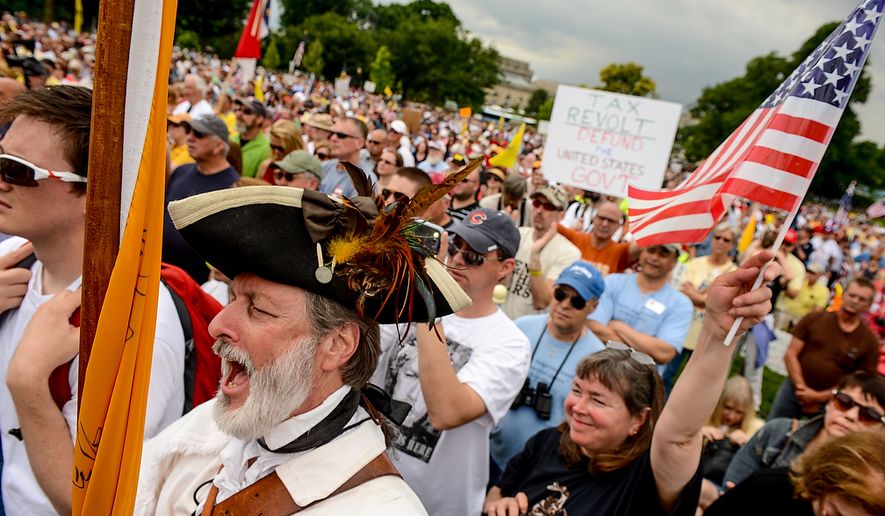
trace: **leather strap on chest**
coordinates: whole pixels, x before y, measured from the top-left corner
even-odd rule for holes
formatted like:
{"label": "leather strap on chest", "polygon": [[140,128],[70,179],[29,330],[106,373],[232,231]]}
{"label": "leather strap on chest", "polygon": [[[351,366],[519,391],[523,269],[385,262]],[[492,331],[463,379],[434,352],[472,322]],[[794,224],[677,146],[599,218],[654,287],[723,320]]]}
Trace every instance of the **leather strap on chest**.
{"label": "leather strap on chest", "polygon": [[294,514],[322,501],[335,496],[376,478],[391,475],[401,477],[385,453],[381,453],[328,496],[301,507],[292,498],[279,476],[274,472],[228,498],[216,505],[215,501],[218,491],[216,486],[212,485],[201,516],[234,516],[247,515],[280,516]]}

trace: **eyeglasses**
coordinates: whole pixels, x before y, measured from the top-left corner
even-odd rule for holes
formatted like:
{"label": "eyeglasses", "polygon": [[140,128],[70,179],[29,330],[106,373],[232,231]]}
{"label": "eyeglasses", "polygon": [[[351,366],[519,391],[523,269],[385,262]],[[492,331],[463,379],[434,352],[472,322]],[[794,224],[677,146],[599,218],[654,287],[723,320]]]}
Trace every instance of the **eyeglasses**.
{"label": "eyeglasses", "polygon": [[298,172],[288,172],[278,169],[276,169],[273,174],[275,181],[280,181],[284,179],[287,182],[291,182],[301,175],[311,173],[306,171]]}
{"label": "eyeglasses", "polygon": [[645,353],[640,352],[629,346],[623,343],[614,341],[608,341],[606,344],[606,349],[610,349],[622,351],[627,351],[632,359],[643,365],[655,366],[657,364],[652,357]]}
{"label": "eyeglasses", "polygon": [[494,261],[498,259],[488,257],[481,253],[472,250],[468,248],[462,248],[460,243],[464,242],[456,238],[448,248],[448,256],[453,257],[460,253],[462,256],[465,263],[470,266],[482,266],[486,260]]}
{"label": "eyeglasses", "polygon": [[733,240],[730,238],[723,237],[723,236],[716,235],[712,238],[716,241],[721,241],[725,243],[731,243]]}
{"label": "eyeglasses", "polygon": [[381,141],[368,139],[366,142],[368,144],[376,145],[380,145],[384,143],[384,142]]}
{"label": "eyeglasses", "polygon": [[184,125],[184,128],[187,135],[193,134],[195,138],[200,139],[202,139],[209,135],[208,134],[200,132],[196,130],[189,125]]}
{"label": "eyeglasses", "polygon": [[566,299],[570,299],[571,305],[574,309],[579,310],[583,310],[586,306],[586,300],[581,297],[577,295],[571,296],[563,289],[559,288],[555,288],[553,292],[553,296],[556,301],[561,302]]}
{"label": "eyeglasses", "polygon": [[832,392],[833,396],[832,400],[835,407],[842,412],[846,412],[855,407],[859,407],[858,419],[860,422],[866,424],[881,423],[885,426],[885,416],[872,407],[863,405],[857,402],[844,392],[833,390]]}
{"label": "eyeglasses", "polygon": [[610,224],[618,225],[620,224],[620,220],[604,217],[600,215],[595,215],[594,219],[596,219],[600,222],[604,222]]}
{"label": "eyeglasses", "polygon": [[238,104],[234,106],[234,111],[239,111],[246,115],[251,115],[255,114],[253,110],[250,108]]}
{"label": "eyeglasses", "polygon": [[393,196],[395,202],[408,201],[409,197],[407,194],[397,191],[385,188],[381,190],[381,195],[382,199],[386,200]]}
{"label": "eyeglasses", "polygon": [[315,155],[318,159],[322,160],[326,160],[330,158],[330,154],[328,153],[326,153],[316,152]]}
{"label": "eyeglasses", "polygon": [[543,201],[535,197],[532,204],[534,208],[538,209],[542,208],[546,211],[558,211],[557,207],[548,201]]}
{"label": "eyeglasses", "polygon": [[333,136],[339,139],[341,139],[358,138],[355,136],[347,133],[334,131],[330,131],[332,137]]}
{"label": "eyeglasses", "polygon": [[49,178],[53,178],[65,182],[73,183],[80,182],[86,183],[87,178],[72,172],[59,172],[39,167],[28,161],[19,157],[7,154],[0,154],[0,179],[11,185],[26,187],[34,187],[38,186],[37,181]]}
{"label": "eyeglasses", "polygon": [[281,153],[285,152],[285,147],[279,145],[275,145],[271,144],[270,146],[271,150],[273,150]]}

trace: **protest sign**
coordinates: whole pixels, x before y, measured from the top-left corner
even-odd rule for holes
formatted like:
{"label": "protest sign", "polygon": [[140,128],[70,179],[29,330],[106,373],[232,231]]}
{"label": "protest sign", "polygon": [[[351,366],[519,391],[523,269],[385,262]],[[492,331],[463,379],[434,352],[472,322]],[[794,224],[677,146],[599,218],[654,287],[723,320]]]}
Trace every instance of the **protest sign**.
{"label": "protest sign", "polygon": [[569,86],[559,86],[553,107],[543,159],[543,171],[546,179],[605,194],[626,197],[628,183],[647,188],[660,188],[668,162],[682,106],[675,103]]}

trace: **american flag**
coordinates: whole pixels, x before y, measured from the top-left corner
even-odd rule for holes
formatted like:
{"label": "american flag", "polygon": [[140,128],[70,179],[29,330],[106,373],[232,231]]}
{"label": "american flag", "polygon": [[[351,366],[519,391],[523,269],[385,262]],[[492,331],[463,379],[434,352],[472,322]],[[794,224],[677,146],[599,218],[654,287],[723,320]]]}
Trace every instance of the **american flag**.
{"label": "american flag", "polygon": [[840,200],[839,207],[830,225],[830,229],[837,229],[848,223],[849,220],[848,213],[850,209],[853,196],[857,183],[856,181],[851,181],[846,191]]}
{"label": "american flag", "polygon": [[294,55],[293,62],[295,67],[300,66],[304,54],[305,48],[305,42],[302,40],[299,44]]}
{"label": "american flag", "polygon": [[630,223],[634,237],[640,246],[673,243],[694,243],[703,241],[736,196],[788,211],[797,209],[807,190],[859,76],[883,12],[883,0],[864,0],[741,125],[676,189],[664,191],[648,191],[630,186],[628,190]]}
{"label": "american flag", "polygon": [[867,208],[867,214],[870,219],[873,219],[885,216],[885,199],[880,199],[874,204]]}

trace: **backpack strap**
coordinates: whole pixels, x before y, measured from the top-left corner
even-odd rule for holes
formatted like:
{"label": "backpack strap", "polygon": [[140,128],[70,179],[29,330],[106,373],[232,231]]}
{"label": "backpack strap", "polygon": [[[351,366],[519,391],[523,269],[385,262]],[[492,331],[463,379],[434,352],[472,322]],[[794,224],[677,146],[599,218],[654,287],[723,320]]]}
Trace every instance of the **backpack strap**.
{"label": "backpack strap", "polygon": [[186,304],[184,300],[166,280],[161,274],[161,281],[169,293],[172,300],[183,331],[185,348],[184,353],[184,402],[183,413],[187,413],[193,408],[194,402],[194,388],[196,375],[197,361],[197,355],[195,348],[193,329],[193,323]]}
{"label": "backpack strap", "polygon": [[314,501],[304,506],[299,506],[292,498],[289,492],[277,474],[273,472],[216,505],[215,500],[219,491],[213,483],[203,509],[201,516],[230,516],[252,514],[261,514],[270,516],[294,514],[322,501],[335,496],[376,478],[384,476],[393,476],[402,477],[387,457],[386,453],[382,452],[328,496]]}

